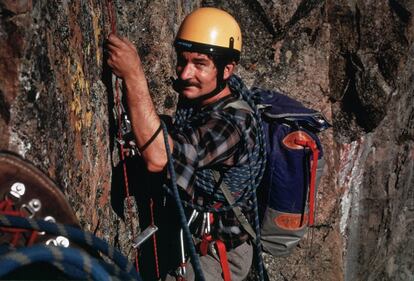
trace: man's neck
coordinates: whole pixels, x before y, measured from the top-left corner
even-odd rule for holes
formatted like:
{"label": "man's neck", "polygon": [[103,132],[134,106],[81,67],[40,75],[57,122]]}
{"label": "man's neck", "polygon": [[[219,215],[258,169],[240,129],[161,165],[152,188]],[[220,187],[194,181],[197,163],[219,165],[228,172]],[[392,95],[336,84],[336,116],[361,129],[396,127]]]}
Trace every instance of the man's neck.
{"label": "man's neck", "polygon": [[211,97],[207,99],[203,100],[202,99],[201,105],[203,106],[214,103],[215,102],[231,94],[230,88],[226,85],[226,87],[219,93],[218,94]]}

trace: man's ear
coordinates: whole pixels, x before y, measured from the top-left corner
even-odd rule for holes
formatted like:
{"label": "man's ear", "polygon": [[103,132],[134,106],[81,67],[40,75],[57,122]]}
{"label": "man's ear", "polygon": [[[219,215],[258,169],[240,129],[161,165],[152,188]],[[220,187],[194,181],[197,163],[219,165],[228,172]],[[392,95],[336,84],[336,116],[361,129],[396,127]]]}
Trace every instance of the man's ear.
{"label": "man's ear", "polygon": [[223,80],[227,80],[233,73],[235,70],[236,64],[233,60],[233,62],[231,62],[225,65],[223,73]]}

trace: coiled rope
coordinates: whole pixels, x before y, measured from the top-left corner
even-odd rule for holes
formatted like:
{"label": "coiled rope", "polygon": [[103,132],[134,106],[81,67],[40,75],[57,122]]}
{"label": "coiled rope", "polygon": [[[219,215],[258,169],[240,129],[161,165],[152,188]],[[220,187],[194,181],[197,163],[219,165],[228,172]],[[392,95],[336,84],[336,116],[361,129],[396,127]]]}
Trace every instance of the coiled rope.
{"label": "coiled rope", "polygon": [[52,247],[41,245],[36,245],[32,247],[22,248],[10,252],[4,255],[0,259],[0,277],[8,274],[26,265],[29,265],[38,262],[44,262],[49,263],[60,269],[64,273],[71,278],[78,279],[109,280],[111,280],[111,276],[103,266],[95,259],[81,251],[76,249],[57,247]]}
{"label": "coiled rope", "polygon": [[[0,215],[0,226],[35,230],[41,232],[45,232],[52,235],[61,235],[80,245],[86,245],[110,258],[115,264],[106,263],[102,260],[98,260],[88,256],[86,253],[75,249],[56,247],[36,246],[18,249],[3,255],[0,259],[0,276],[10,272],[9,268],[14,268],[39,261],[46,261],[57,265],[57,267],[67,273],[72,274],[65,266],[66,262],[71,265],[70,269],[77,269],[71,271],[75,274],[87,274],[93,277],[107,277],[115,277],[127,280],[141,280],[140,276],[126,257],[122,255],[120,251],[111,246],[105,241],[88,232],[83,231],[77,228],[66,225],[39,220],[6,215]],[[94,271],[94,266],[86,266],[91,263],[94,265],[97,263],[101,266]]]}

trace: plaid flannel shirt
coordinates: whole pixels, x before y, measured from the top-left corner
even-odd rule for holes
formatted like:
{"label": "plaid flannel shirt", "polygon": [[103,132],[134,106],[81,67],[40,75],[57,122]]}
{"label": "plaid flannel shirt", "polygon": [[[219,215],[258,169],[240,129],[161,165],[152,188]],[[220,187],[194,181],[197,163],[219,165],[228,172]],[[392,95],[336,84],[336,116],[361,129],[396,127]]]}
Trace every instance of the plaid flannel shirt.
{"label": "plaid flannel shirt", "polygon": [[[237,110],[231,107],[223,108],[228,104],[239,98],[236,94],[232,94],[221,99],[214,103],[201,108],[198,110],[205,110],[211,113],[207,119],[201,124],[192,124],[193,126],[183,131],[175,131],[174,127],[170,133],[174,143],[173,156],[178,185],[189,195],[191,199],[199,202],[203,195],[197,188],[195,181],[195,170],[206,168],[213,166],[217,167],[228,167],[239,164],[247,158],[245,154],[246,153],[241,141],[241,132],[248,132],[249,138],[246,143],[254,142],[256,131],[255,121],[251,113],[246,110]],[[220,214],[218,220],[216,219],[212,232],[214,236],[224,241],[228,248],[235,248],[249,238],[247,233],[243,230],[234,214],[235,213],[231,210]],[[238,120],[244,120],[244,122],[238,122],[236,128],[235,124],[225,119],[221,113],[224,109],[238,118]],[[253,210],[244,208],[242,210],[250,222],[253,222],[254,214]],[[205,202],[207,197],[204,197],[204,205],[212,202]]]}

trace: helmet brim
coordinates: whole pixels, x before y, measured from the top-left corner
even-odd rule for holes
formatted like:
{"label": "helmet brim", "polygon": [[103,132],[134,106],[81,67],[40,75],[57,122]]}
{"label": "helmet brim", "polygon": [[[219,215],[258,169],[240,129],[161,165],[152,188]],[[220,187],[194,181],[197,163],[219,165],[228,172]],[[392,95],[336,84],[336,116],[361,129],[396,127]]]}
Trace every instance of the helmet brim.
{"label": "helmet brim", "polygon": [[238,62],[240,58],[240,51],[234,49],[217,46],[201,43],[180,39],[175,39],[174,46],[177,52],[187,51],[192,52],[196,52],[205,54],[209,54],[215,57],[219,57],[226,60]]}

